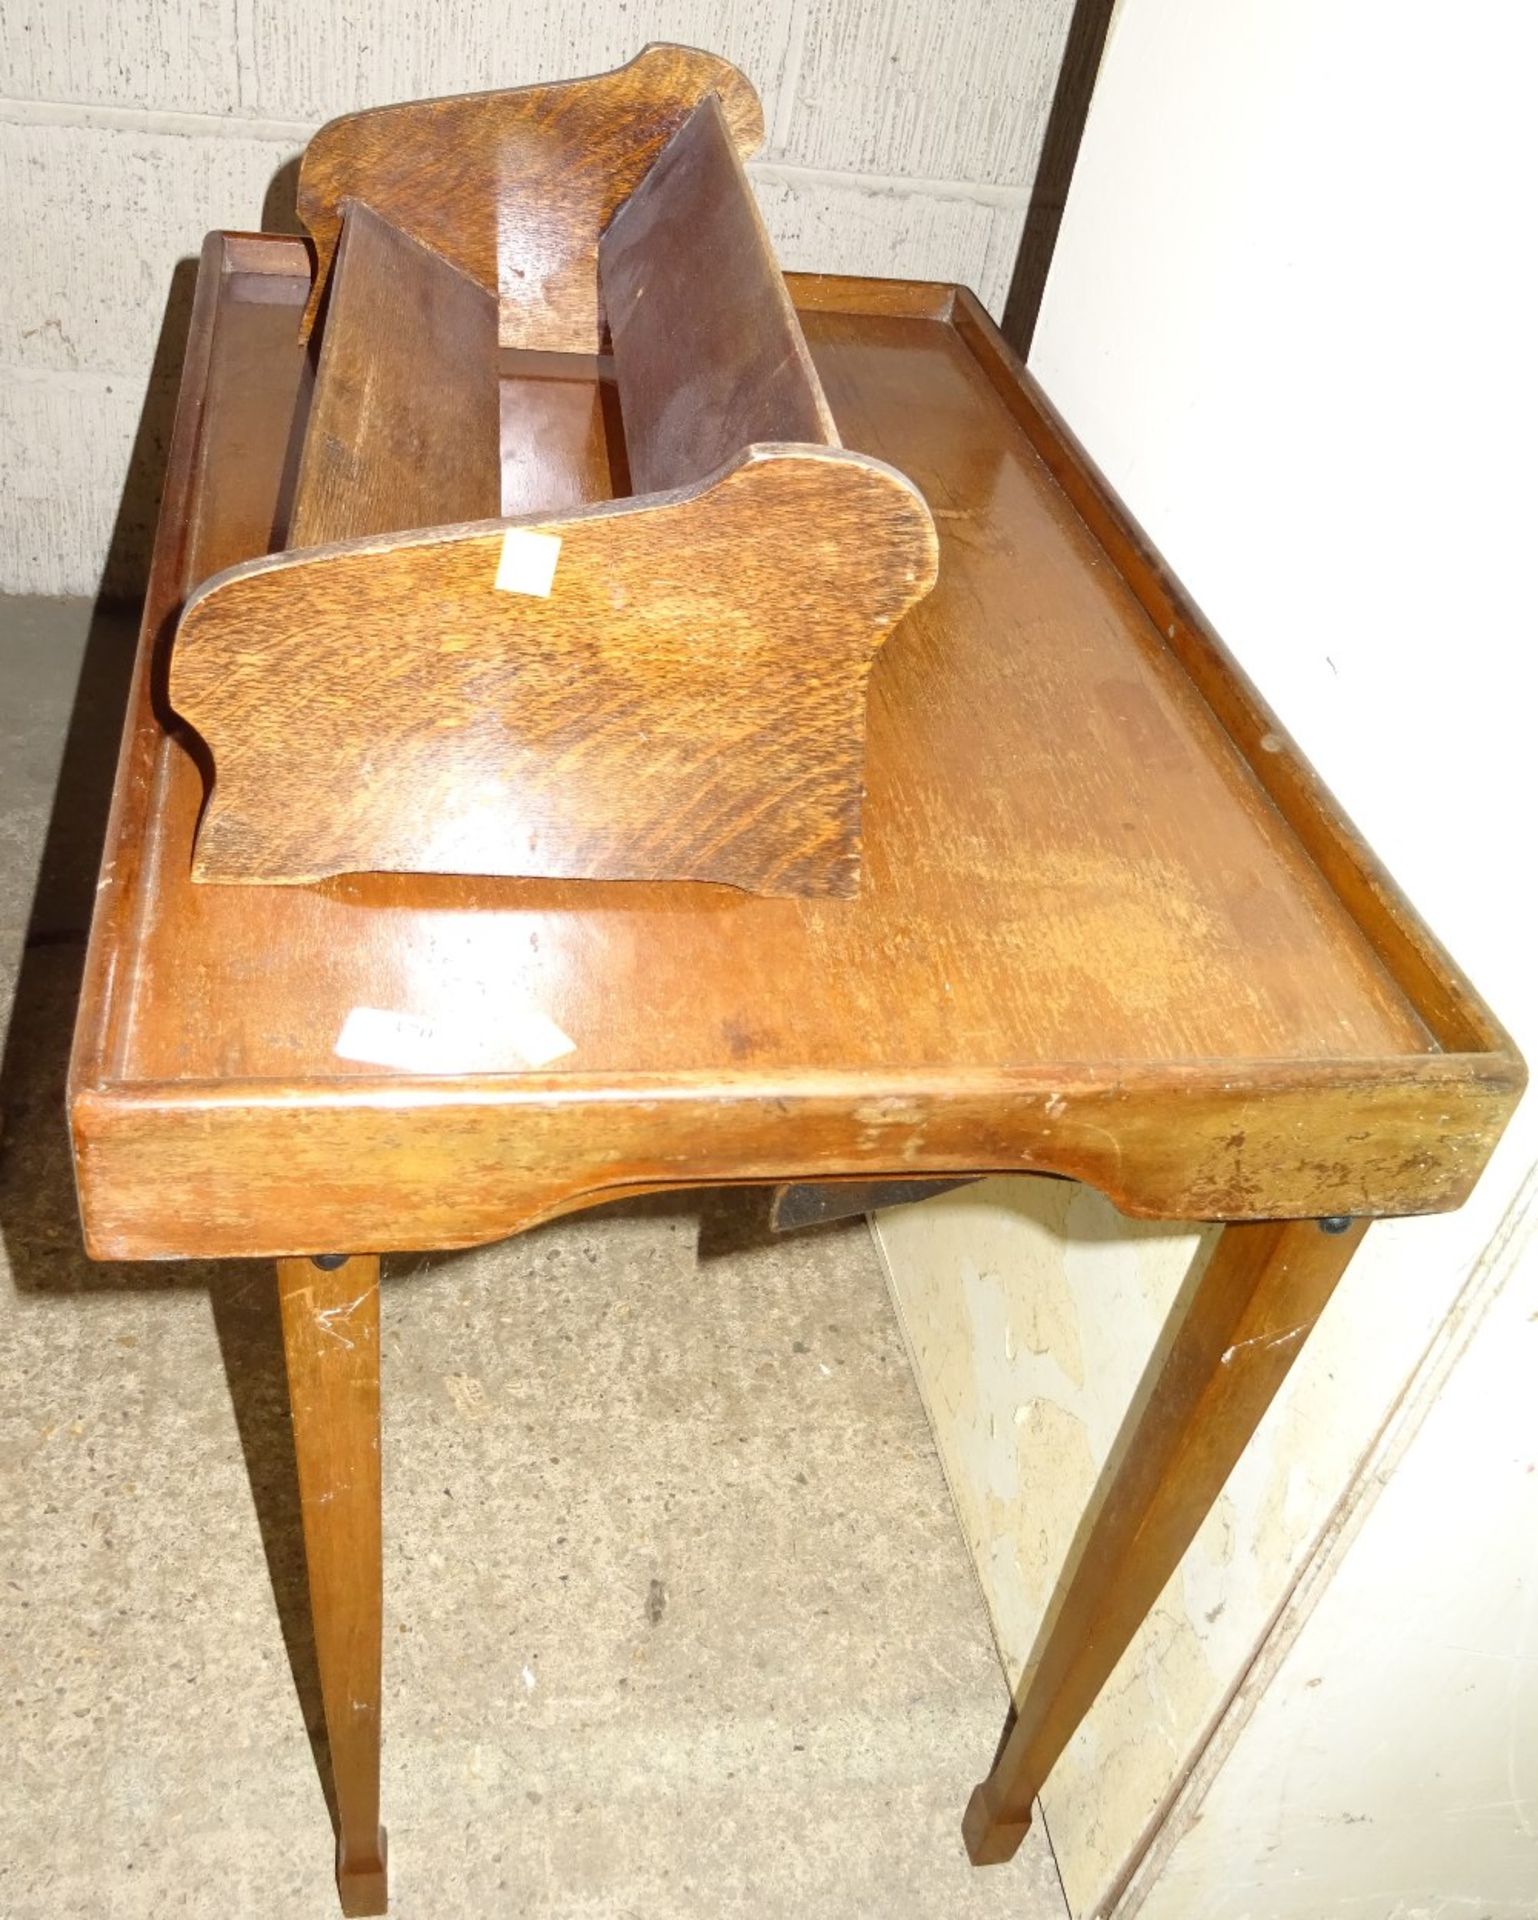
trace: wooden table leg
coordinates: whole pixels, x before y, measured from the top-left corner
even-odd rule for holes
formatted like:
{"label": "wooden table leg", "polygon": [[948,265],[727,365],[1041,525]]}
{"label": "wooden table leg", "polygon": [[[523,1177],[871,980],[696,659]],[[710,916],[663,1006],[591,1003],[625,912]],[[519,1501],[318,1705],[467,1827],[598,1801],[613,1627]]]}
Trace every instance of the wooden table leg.
{"label": "wooden table leg", "polygon": [[381,1492],[379,1444],[379,1262],[377,1256],[337,1257],[279,1259],[278,1279],[314,1632],[338,1807],[337,1877],[342,1909],[347,1916],[383,1915],[387,1906],[386,1835],[379,1823],[382,1630]]}
{"label": "wooden table leg", "polygon": [[1014,1721],[988,1778],[973,1791],[963,1822],[964,1839],[974,1865],[1009,1860],[1027,1832],[1040,1788],[1197,1531],[1357,1247],[1366,1222],[1304,1222],[1227,1225],[1162,1349],[1152,1386],[1119,1434],[1047,1611],[1019,1690]]}

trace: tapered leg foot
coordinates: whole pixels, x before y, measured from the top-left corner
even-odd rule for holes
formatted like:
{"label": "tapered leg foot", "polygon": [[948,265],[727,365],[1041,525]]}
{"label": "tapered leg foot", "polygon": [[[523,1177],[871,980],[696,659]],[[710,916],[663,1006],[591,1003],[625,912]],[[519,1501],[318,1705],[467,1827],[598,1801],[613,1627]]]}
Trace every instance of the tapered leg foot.
{"label": "tapered leg foot", "polygon": [[963,1818],[963,1837],[971,1863],[975,1866],[1001,1865],[1012,1859],[1030,1828],[1030,1819],[999,1818],[990,1797],[986,1782],[974,1788]]}
{"label": "tapered leg foot", "polygon": [[342,1910],[348,1917],[384,1914],[387,1900],[385,1836],[379,1821],[382,1597],[379,1390],[379,1263],[377,1257],[339,1258],[279,1260],[278,1278],[312,1614],[338,1814],[337,1880]]}
{"label": "tapered leg foot", "polygon": [[1187,1295],[1179,1325],[1145,1382],[1148,1392],[1119,1435],[1047,1611],[1023,1681],[1011,1725],[989,1776],[972,1794],[962,1828],[973,1864],[995,1864],[1011,1858],[1029,1828],[1035,1800],[1047,1776],[1186,1550],[1363,1236],[1365,1222],[1230,1224]]}
{"label": "tapered leg foot", "polygon": [[388,1907],[387,1860],[387,1836],[384,1827],[379,1827],[374,1846],[359,1850],[355,1844],[350,1855],[339,1842],[337,1853],[337,1883],[342,1913],[350,1920],[362,1920],[366,1916],[385,1915]]}

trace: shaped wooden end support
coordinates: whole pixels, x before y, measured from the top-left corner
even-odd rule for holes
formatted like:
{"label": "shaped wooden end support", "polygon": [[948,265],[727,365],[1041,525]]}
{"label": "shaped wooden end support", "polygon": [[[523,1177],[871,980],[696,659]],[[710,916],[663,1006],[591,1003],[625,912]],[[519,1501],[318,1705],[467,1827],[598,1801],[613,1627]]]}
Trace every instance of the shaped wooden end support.
{"label": "shaped wooden end support", "polygon": [[715,92],[740,154],[749,158],[763,142],[763,112],[750,81],[726,60],[690,47],[653,43],[620,69],[592,77],[383,107],[343,116],[321,127],[305,148],[296,207],[316,246],[317,269],[304,329],[314,324],[331,270],[347,199],[363,199],[397,228],[428,245],[498,299],[503,346],[596,353],[603,334],[595,271],[598,237],[702,99]]}
{"label": "shaped wooden end support", "polygon": [[755,446],[714,481],[642,504],[616,503],[557,521],[480,525],[343,546],[239,567],[209,583],[188,605],[172,661],[171,698],[212,747],[217,776],[197,842],[199,879],[303,881],[354,869],[719,880],[767,893],[847,894],[856,886],[866,678],[878,642],[933,579],[933,532],[921,497],[892,469],[845,451]]}
{"label": "shaped wooden end support", "polygon": [[[766,894],[850,894],[858,887],[866,682],[877,646],[935,580],[937,545],[929,511],[913,485],[884,463],[843,450],[741,165],[742,85],[698,99],[616,205],[603,196],[583,213],[609,335],[633,496],[500,520],[501,434],[509,429],[496,369],[509,308],[438,197],[396,221],[403,173],[357,162],[330,270],[318,364],[286,532],[288,551],[218,574],[189,597],[173,649],[170,699],[210,749],[215,776],[195,847],[194,876],[203,881],[301,883],[352,870],[721,881]],[[719,80],[718,62],[655,48],[585,96],[540,88],[530,109],[544,136],[549,94],[584,126],[655,65],[677,86]],[[375,137],[344,121],[330,131],[326,170],[307,157],[305,181],[338,175],[337,151],[373,155]],[[592,345],[592,314],[570,305],[539,342]],[[496,202],[497,218],[541,224],[516,196]],[[546,289],[559,306],[577,283],[562,266]],[[612,137],[599,172],[617,179]]]}

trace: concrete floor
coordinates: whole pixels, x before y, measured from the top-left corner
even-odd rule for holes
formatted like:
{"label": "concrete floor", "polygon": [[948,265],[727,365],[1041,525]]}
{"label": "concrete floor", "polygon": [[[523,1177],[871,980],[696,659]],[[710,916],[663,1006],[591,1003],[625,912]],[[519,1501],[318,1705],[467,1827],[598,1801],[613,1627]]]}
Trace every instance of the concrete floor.
{"label": "concrete floor", "polygon": [[[395,1914],[410,1920],[468,1915],[1062,1920],[1063,1897],[1039,1833],[1009,1868],[972,1872],[958,1838],[961,1806],[1000,1733],[1006,1693],[985,1616],[864,1224],[771,1242],[756,1198],[716,1195],[592,1213],[476,1253],[391,1262],[385,1290],[386,1716],[384,1784]],[[1,1913],[7,1920],[182,1915],[331,1920],[330,1836],[275,1302],[266,1266],[92,1267],[79,1250],[62,1106],[63,1072],[133,631],[77,602],[0,602],[0,991],[13,1012],[0,1087],[1,1352],[0,1463],[8,1525],[0,1588]]]}

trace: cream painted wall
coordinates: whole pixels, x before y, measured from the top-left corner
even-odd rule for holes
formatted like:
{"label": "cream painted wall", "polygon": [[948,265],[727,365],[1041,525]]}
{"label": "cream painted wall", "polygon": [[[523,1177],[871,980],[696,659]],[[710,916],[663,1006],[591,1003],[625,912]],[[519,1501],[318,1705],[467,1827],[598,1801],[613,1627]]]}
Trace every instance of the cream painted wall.
{"label": "cream painted wall", "polygon": [[[1070,0],[998,7],[980,0],[632,0],[329,0],[8,0],[0,10],[0,249],[7,289],[0,311],[0,591],[93,592],[111,547],[110,585],[131,588],[143,564],[174,393],[175,341],[155,356],[172,273],[212,226],[258,227],[271,180],[323,119],[385,101],[596,71],[624,62],[649,39],[675,39],[725,54],[744,69],[763,95],[769,132],[755,184],[783,261],[792,267],[960,279],[997,311],[1006,292],[1057,70]],[[191,285],[184,273],[177,310],[184,316]]]}
{"label": "cream painted wall", "polygon": [[[1104,60],[1032,352],[1041,381],[1419,906],[1537,1058],[1538,998],[1529,842],[1534,810],[1531,448],[1538,440],[1532,346],[1533,29],[1528,11],[1479,0],[1453,12],[1406,0],[1123,0]],[[1538,1717],[1531,1712],[1535,1407],[1520,1329],[1538,1313],[1529,1190],[1538,1153],[1538,1105],[1524,1105],[1473,1201],[1460,1215],[1376,1227],[1213,1515],[1044,1793],[1045,1815],[1074,1912],[1177,1920],[1393,1920],[1538,1912]],[[885,1219],[878,1233],[1011,1675],[1018,1675],[1080,1507],[1179,1284],[1189,1244],[1131,1226],[1093,1196],[1023,1180],[975,1190]],[[1504,1332],[1458,1359],[1467,1323],[1497,1284]]]}

